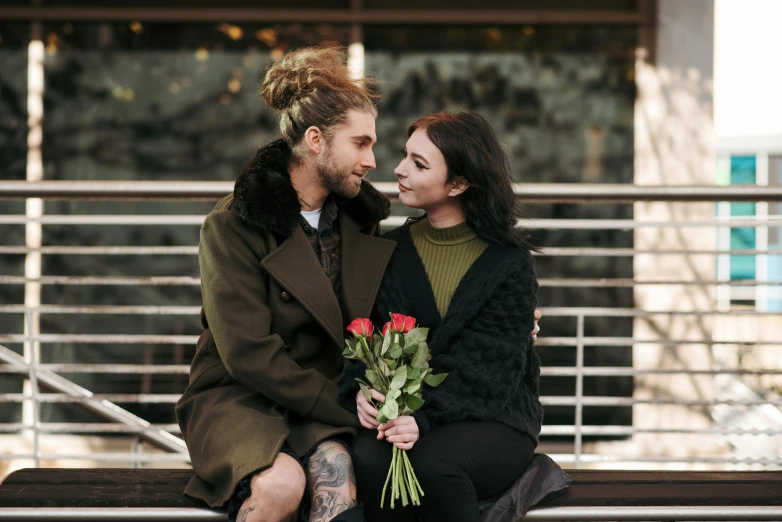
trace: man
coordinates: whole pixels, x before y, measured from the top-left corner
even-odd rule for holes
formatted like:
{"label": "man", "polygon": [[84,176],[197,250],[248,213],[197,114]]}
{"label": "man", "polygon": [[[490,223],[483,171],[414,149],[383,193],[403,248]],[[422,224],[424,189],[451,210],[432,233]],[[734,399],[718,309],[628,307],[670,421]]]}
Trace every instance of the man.
{"label": "man", "polygon": [[363,520],[361,507],[356,505],[355,479],[345,441],[351,441],[359,425],[357,417],[337,405],[338,384],[343,368],[343,331],[352,318],[369,316],[385,266],[394,250],[394,242],[379,238],[379,221],[389,215],[390,202],[362,178],[376,166],[371,146],[376,142],[375,125],[376,109],[364,82],[350,80],[342,53],[329,49],[304,49],[291,53],[267,72],[260,94],[280,114],[283,139],[263,147],[237,180],[233,194],[222,200],[203,223],[199,253],[203,302],[201,320],[204,327],[192,365],[189,385],[177,406],[177,415],[196,473],[185,493],[217,507],[229,502],[229,516],[244,521],[284,521],[295,515],[307,488],[311,521]]}

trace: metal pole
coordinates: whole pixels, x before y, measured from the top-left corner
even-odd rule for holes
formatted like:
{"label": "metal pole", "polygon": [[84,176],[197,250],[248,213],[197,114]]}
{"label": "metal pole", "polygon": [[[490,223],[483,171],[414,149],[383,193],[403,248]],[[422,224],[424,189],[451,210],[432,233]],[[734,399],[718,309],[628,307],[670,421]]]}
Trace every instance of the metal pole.
{"label": "metal pole", "polygon": [[575,417],[575,447],[574,451],[575,461],[575,467],[579,469],[582,450],[582,437],[583,409],[583,377],[584,355],[584,315],[580,313],[577,317],[576,376],[576,394]]}
{"label": "metal pole", "polygon": [[[28,47],[28,81],[27,100],[28,122],[26,177],[27,182],[39,182],[43,180],[42,146],[43,138],[44,50],[42,39],[42,20],[32,20],[30,26],[31,37]],[[26,248],[31,249],[25,256],[25,302],[25,306],[36,308],[41,304],[41,284],[37,280],[41,275],[42,257],[40,251],[42,235],[42,223],[31,221],[25,224]],[[34,368],[40,361],[40,342],[36,340],[40,332],[40,314],[35,310],[24,315],[24,330],[27,337],[24,344],[24,356],[31,368],[30,379],[23,382],[23,393],[36,396]],[[36,468],[39,464],[39,440],[37,426],[39,422],[39,403],[34,399],[22,405],[23,424],[33,424],[33,439],[36,457]],[[25,214],[27,218],[40,218],[43,214],[43,199],[31,198],[26,200],[26,210]],[[40,7],[40,0],[32,1],[33,7]]]}

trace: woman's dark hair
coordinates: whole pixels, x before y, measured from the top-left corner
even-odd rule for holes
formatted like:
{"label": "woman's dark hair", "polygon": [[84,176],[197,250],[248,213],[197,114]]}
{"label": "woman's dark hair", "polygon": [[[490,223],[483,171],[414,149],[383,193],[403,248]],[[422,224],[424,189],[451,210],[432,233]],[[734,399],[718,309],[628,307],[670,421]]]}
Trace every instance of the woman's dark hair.
{"label": "woman's dark hair", "polygon": [[417,130],[424,130],[431,141],[442,153],[446,162],[448,183],[463,178],[469,186],[460,197],[467,223],[485,240],[507,246],[515,246],[534,251],[541,250],[529,242],[529,235],[517,224],[520,217],[519,208],[516,204],[508,159],[493,129],[484,117],[472,111],[451,112],[439,112],[424,116],[408,127],[408,138]]}

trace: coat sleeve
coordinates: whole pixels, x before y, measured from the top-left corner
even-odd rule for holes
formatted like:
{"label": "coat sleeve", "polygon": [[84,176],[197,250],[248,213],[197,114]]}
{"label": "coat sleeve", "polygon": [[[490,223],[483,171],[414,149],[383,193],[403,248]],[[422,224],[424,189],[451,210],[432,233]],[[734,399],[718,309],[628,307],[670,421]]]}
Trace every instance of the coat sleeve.
{"label": "coat sleeve", "polygon": [[[261,268],[259,256],[264,250],[260,234],[229,211],[214,211],[207,217],[201,230],[199,257],[204,312],[221,360],[232,377],[249,388],[257,391],[283,407],[304,416],[332,425],[350,415],[337,404],[338,385],[314,369],[304,370],[285,353],[283,340],[279,335],[271,333],[271,313],[268,307],[266,277]],[[257,239],[259,243],[253,248],[249,242]]]}
{"label": "coat sleeve", "polygon": [[442,425],[470,418],[486,419],[493,418],[503,409],[519,387],[527,369],[527,359],[533,344],[531,334],[538,287],[530,255],[529,262],[512,268],[484,308],[464,326],[452,340],[446,353],[435,355],[430,363],[435,373],[448,372],[448,376],[438,388],[424,387],[424,406],[414,414],[422,434]]}

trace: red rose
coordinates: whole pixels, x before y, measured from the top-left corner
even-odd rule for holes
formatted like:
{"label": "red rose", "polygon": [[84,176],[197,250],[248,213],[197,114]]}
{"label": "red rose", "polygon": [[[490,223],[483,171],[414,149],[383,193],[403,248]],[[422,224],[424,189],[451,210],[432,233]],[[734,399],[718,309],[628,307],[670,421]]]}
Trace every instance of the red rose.
{"label": "red rose", "polygon": [[348,325],[347,330],[352,333],[357,337],[368,336],[372,334],[373,330],[373,326],[371,322],[368,318],[356,318]]}
{"label": "red rose", "polygon": [[385,336],[388,332],[393,323],[390,322],[388,322],[384,324],[382,331],[382,335]]}
{"label": "red rose", "polygon": [[416,319],[413,317],[407,316],[400,314],[392,313],[391,322],[386,324],[392,325],[390,327],[392,331],[400,333],[406,333],[415,328]]}

